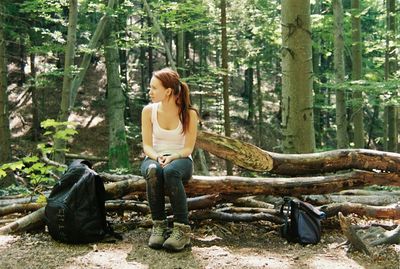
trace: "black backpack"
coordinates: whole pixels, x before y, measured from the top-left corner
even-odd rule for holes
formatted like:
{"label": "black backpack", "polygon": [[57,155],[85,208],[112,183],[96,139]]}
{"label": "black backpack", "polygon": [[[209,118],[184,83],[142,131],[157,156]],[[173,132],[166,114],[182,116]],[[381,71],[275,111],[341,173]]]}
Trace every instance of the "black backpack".
{"label": "black backpack", "polygon": [[75,160],[70,165],[59,181],[53,188],[47,200],[47,204],[45,208],[45,220],[50,234],[54,240],[66,243],[88,243],[102,240],[107,234],[111,234],[115,236],[115,234],[109,225],[106,220],[105,207],[105,190],[103,181],[97,173],[92,169],[89,162],[82,160]]}
{"label": "black backpack", "polygon": [[284,224],[281,229],[281,235],[285,238],[290,242],[294,242],[302,244],[316,244],[320,241],[321,235],[321,220],[325,217],[325,213],[320,211],[314,207],[310,204],[302,201],[296,198],[284,197],[284,203],[281,207],[280,212],[283,216],[284,220]]}

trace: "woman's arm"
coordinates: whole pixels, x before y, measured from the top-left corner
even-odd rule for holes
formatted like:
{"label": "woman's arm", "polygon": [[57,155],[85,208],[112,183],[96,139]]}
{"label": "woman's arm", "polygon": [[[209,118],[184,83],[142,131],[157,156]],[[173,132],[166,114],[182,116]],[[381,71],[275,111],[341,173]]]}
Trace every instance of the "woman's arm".
{"label": "woman's arm", "polygon": [[147,156],[152,159],[157,160],[158,156],[156,152],[153,148],[152,133],[152,121],[151,123],[152,105],[148,105],[143,108],[141,117],[142,125],[141,127],[142,131],[142,136],[143,150],[146,156]]}
{"label": "woman's arm", "polygon": [[189,124],[189,126],[188,130],[185,135],[185,144],[183,149],[176,153],[175,153],[171,156],[173,160],[176,159],[188,157],[193,151],[195,144],[197,136],[198,117],[196,111],[192,110],[189,110],[190,119]]}

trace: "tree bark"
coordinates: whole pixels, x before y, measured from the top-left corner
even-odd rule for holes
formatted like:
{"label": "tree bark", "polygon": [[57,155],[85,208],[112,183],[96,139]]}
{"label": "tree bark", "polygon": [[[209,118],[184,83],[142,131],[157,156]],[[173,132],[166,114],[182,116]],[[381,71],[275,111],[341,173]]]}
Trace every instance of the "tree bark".
{"label": "tree bark", "polygon": [[378,170],[396,173],[400,171],[400,154],[366,149],[349,149],[335,150],[317,153],[301,154],[283,154],[266,151],[259,148],[251,144],[235,139],[218,135],[211,133],[200,131],[197,136],[196,146],[202,148],[220,158],[231,160],[234,164],[249,170],[264,172],[268,171],[280,175],[293,175],[318,174],[350,169],[370,170],[368,171]]}
{"label": "tree bark", "polygon": [[[58,115],[58,122],[63,122],[67,121],[69,115],[68,110],[70,106],[70,101],[71,87],[73,76],[73,68],[75,55],[76,35],[77,29],[78,7],[78,0],[69,0],[68,28],[67,41],[65,51],[65,58],[64,69],[63,84],[61,96],[61,102],[60,109]],[[56,138],[54,140],[54,161],[61,163],[65,163],[65,154],[66,142],[64,139]],[[57,127],[57,132],[65,129],[65,125]]]}
{"label": "tree bark", "polygon": [[305,153],[314,152],[315,148],[315,138],[313,120],[313,94],[312,89],[313,85],[312,54],[312,46],[310,20],[310,0],[296,0],[298,1],[282,0],[282,44],[283,44],[282,57],[282,125],[284,140],[283,145],[285,153]]}
{"label": "tree bark", "polygon": [[[257,195],[261,194],[265,195],[286,196],[298,196],[308,194],[323,194],[336,192],[345,189],[376,184],[381,185],[385,185],[400,186],[400,175],[393,173],[378,173],[362,171],[355,171],[347,173],[326,176],[306,177],[280,178],[251,178],[232,176],[217,176],[213,177],[199,176],[194,176],[185,187],[187,195],[212,194],[247,195]],[[144,179],[136,177],[133,179],[127,179],[123,181],[106,184],[107,199],[114,199],[132,192],[137,192],[142,193],[146,191],[145,188],[146,184]]]}
{"label": "tree bark", "polygon": [[[351,0],[352,12],[351,20],[352,22],[352,80],[355,81],[362,79],[362,65],[361,32],[361,20],[360,16],[361,11],[360,6],[360,0]],[[357,90],[353,94],[354,103],[353,108],[353,115],[352,115],[354,127],[354,142],[356,148],[364,148],[365,144],[364,134],[363,111],[363,96],[362,91]]]}
{"label": "tree bark", "polygon": [[336,91],[336,114],[337,136],[337,148],[348,148],[347,118],[346,108],[345,93],[344,89],[340,85],[340,84],[344,82],[345,73],[344,56],[344,45],[343,22],[343,11],[342,0],[333,0],[334,26],[334,60],[335,78],[335,82],[340,86]]}
{"label": "tree bark", "polygon": [[372,218],[385,219],[392,219],[396,220],[400,219],[400,207],[396,204],[385,206],[373,206],[360,204],[346,203],[340,203],[336,204],[331,204],[319,207],[319,209],[326,213],[327,217],[335,216],[341,211],[343,215],[356,214],[359,216],[363,216]]}
{"label": "tree bark", "polygon": [[388,195],[341,195],[329,194],[327,195],[311,195],[303,196],[302,199],[314,205],[322,205],[332,203],[346,203],[344,202],[357,203],[367,205],[381,206],[396,203],[400,200],[398,196]]}
{"label": "tree bark", "polygon": [[[224,122],[225,136],[230,137],[231,135],[231,127],[229,111],[230,111],[229,96],[229,90],[228,73],[229,75],[228,65],[227,32],[227,24],[226,7],[227,5],[226,0],[221,0],[220,6],[221,10],[221,17],[220,21],[221,27],[221,40],[222,62],[223,80],[223,92],[224,114]],[[226,165],[227,175],[233,175],[233,168],[232,163],[228,160],[226,160]]]}
{"label": "tree bark", "polygon": [[[1,2],[0,5],[0,165],[11,161],[11,147],[10,136],[9,115],[7,87],[7,71],[6,48],[6,41],[4,33],[5,21],[4,17],[5,15],[5,11],[4,2]],[[11,184],[13,180],[12,176],[9,176],[5,179],[0,179],[0,188],[5,187]]]}
{"label": "tree bark", "polygon": [[340,225],[344,234],[350,242],[355,250],[361,251],[368,255],[372,255],[369,249],[365,243],[357,236],[356,232],[349,219],[345,217],[339,212],[338,216],[339,216]]}
{"label": "tree bark", "polygon": [[104,43],[107,74],[107,110],[109,134],[108,157],[109,160],[108,165],[110,169],[122,168],[126,169],[130,168],[128,147],[126,139],[125,124],[124,113],[126,104],[125,102],[125,98],[121,84],[119,68],[119,56],[114,29],[114,19],[111,17],[106,29],[106,34]]}
{"label": "tree bark", "polygon": [[30,230],[35,228],[44,226],[45,222],[44,221],[44,207],[42,207],[34,212],[21,218],[16,221],[9,224],[0,228],[0,235],[6,234],[10,234],[16,232],[21,232]]}

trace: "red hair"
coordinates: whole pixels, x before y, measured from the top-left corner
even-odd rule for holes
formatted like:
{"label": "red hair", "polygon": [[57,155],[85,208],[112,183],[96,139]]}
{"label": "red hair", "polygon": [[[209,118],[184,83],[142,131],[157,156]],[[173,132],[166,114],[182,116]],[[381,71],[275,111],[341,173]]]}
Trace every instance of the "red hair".
{"label": "red hair", "polygon": [[165,68],[160,70],[153,73],[153,76],[160,80],[162,84],[166,89],[171,88],[173,95],[175,98],[175,102],[179,109],[179,117],[183,127],[183,133],[187,132],[189,128],[190,114],[190,110],[194,110],[199,115],[198,111],[193,107],[191,103],[189,89],[188,85],[184,82],[180,81],[180,77],[177,72],[169,68]]}

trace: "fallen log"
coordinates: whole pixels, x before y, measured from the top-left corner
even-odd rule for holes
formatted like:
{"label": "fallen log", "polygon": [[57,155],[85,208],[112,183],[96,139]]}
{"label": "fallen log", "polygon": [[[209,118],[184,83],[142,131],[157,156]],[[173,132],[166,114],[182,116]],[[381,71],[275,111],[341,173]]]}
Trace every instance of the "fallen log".
{"label": "fallen log", "polygon": [[0,228],[0,235],[26,231],[40,227],[43,227],[45,223],[44,220],[44,207],[42,207],[34,212],[23,217],[15,221]]}
{"label": "fallen log", "polygon": [[400,172],[400,154],[396,153],[364,149],[345,149],[335,150],[317,153],[299,154],[283,154],[266,151],[259,148],[251,144],[235,139],[203,131],[199,131],[197,137],[196,146],[205,150],[219,157],[230,161],[234,164],[249,170],[264,172],[269,172],[281,175],[292,175],[292,176],[334,172],[339,170],[356,169],[371,171],[379,170],[383,172]]}
{"label": "fallen log", "polygon": [[209,219],[222,221],[243,222],[251,222],[255,221],[264,220],[272,222],[279,224],[283,224],[283,219],[280,217],[266,213],[257,213],[253,214],[249,213],[233,213],[219,212],[212,210],[198,210],[189,212],[189,218],[195,220],[202,220]]}
{"label": "fallen log", "polygon": [[[352,172],[323,176],[307,177],[285,178],[251,178],[232,176],[217,176],[213,177],[199,176],[194,176],[185,187],[187,194],[191,195],[212,194],[218,193],[231,195],[235,194],[243,196],[246,195],[256,195],[261,194],[265,195],[286,196],[298,196],[308,194],[318,194],[333,193],[345,189],[374,184],[400,186],[400,174],[394,173],[377,173],[357,170]],[[118,182],[106,184],[107,199],[116,199],[132,192],[145,192],[145,179],[135,177],[135,179],[130,179]]]}
{"label": "fallen log", "polygon": [[314,205],[321,205],[333,203],[345,203],[345,202],[362,204],[369,205],[381,206],[396,203],[400,201],[400,196],[382,195],[306,195],[301,197],[302,199]]}
{"label": "fallen log", "polygon": [[336,216],[340,211],[344,215],[355,214],[368,217],[380,219],[400,219],[400,204],[394,204],[386,206],[372,206],[360,204],[346,203],[340,203],[338,204],[333,204],[325,205],[318,208],[324,212],[329,217]]}
{"label": "fallen log", "polygon": [[23,203],[19,204],[14,204],[2,207],[0,207],[0,216],[2,216],[14,213],[21,213],[29,211],[34,211],[40,209],[42,206],[43,208],[43,203]]}

